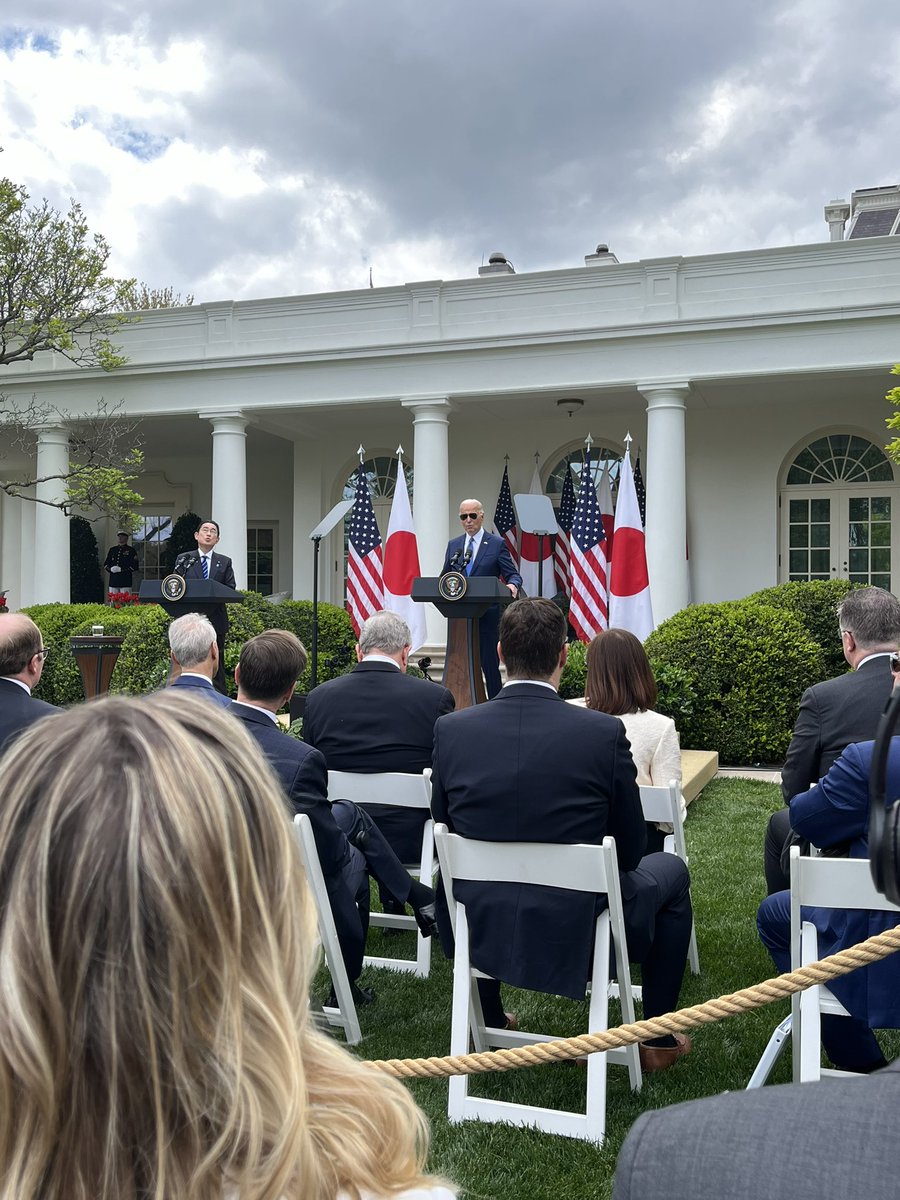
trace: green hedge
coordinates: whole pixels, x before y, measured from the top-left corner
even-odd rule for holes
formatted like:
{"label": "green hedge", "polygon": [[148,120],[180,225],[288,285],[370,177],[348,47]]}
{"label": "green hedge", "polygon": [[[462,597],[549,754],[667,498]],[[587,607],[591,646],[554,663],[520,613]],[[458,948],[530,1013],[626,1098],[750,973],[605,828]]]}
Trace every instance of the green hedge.
{"label": "green hedge", "polygon": [[580,641],[576,641],[568,643],[568,658],[560,679],[559,693],[564,699],[583,698],[585,694],[586,672],[586,661],[587,643]]}
{"label": "green hedge", "polygon": [[823,679],[832,678],[847,672],[848,665],[843,655],[842,641],[838,629],[837,607],[851,590],[861,586],[848,581],[835,579],[831,580],[786,583],[751,594],[746,600],[788,610],[798,617],[810,638],[819,645],[823,655]]}
{"label": "green hedge", "polygon": [[[154,604],[127,606],[117,610],[101,604],[47,604],[23,610],[40,626],[45,644],[51,649],[35,696],[64,707],[85,699],[81,677],[68,638],[91,633],[92,624],[102,624],[106,634],[125,638],[110,684],[111,693],[142,694],[162,686],[168,675],[169,654],[167,638],[169,619],[161,607]],[[288,602],[275,606],[256,593],[246,592],[244,603],[229,606],[230,625],[225,648],[226,680],[230,695],[235,695],[233,672],[244,641],[270,627],[293,630],[309,650],[311,644],[312,602]],[[352,662],[355,639],[347,612],[322,602],[319,606],[319,682],[343,673]],[[311,672],[308,665],[298,685],[300,692],[308,690]]]}
{"label": "green hedge", "polygon": [[683,747],[717,750],[724,764],[781,761],[788,746],[803,690],[824,677],[823,653],[793,611],[749,600],[692,606],[674,615],[651,635],[645,644],[660,689],[659,710],[675,718]]}

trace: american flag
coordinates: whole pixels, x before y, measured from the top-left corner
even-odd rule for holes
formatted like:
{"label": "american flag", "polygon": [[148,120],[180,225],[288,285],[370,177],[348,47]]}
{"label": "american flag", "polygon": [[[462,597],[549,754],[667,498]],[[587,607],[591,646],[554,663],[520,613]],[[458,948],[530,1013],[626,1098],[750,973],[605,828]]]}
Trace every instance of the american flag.
{"label": "american flag", "polygon": [[366,619],[384,607],[382,543],[369,493],[365,470],[360,462],[356,482],[356,497],[350,520],[347,572],[347,606],[357,638]]}
{"label": "american flag", "polygon": [[633,470],[633,478],[641,519],[642,526],[646,527],[646,497],[645,488],[640,463],[640,451],[638,451]]}
{"label": "american flag", "polygon": [[505,466],[494,516],[494,525],[496,533],[503,537],[516,565],[519,561],[517,545],[515,518],[508,475],[508,466]]}
{"label": "american flag", "polygon": [[556,537],[554,566],[557,591],[564,593],[567,597],[571,597],[570,554],[570,533],[576,509],[576,502],[571,470],[567,462],[558,516],[558,528]]}
{"label": "american flag", "polygon": [[571,598],[569,613],[569,620],[579,639],[587,643],[599,632],[608,627],[608,587],[604,529],[591,474],[590,451],[587,452],[581,476],[577,502],[570,535]]}

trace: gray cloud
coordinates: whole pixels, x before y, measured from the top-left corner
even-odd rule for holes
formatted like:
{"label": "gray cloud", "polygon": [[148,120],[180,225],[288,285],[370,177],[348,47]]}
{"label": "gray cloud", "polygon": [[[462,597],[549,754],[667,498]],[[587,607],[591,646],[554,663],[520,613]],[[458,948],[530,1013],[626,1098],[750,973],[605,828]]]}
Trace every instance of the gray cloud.
{"label": "gray cloud", "polygon": [[[184,4],[158,0],[140,23],[145,35],[161,45],[182,37],[201,37],[210,49],[215,83],[199,97],[188,98],[187,136],[201,147],[260,147],[274,173],[287,171],[362,193],[372,202],[347,250],[355,270],[370,249],[375,261],[386,243],[443,237],[472,273],[483,254],[500,247],[523,270],[577,264],[602,239],[625,257],[711,252],[789,241],[825,240],[822,204],[855,188],[892,182],[897,174],[895,122],[899,44],[890,7],[877,0],[857,0],[852,16],[834,0],[760,0],[754,5],[723,5],[712,0],[648,0],[626,8],[592,0],[562,0],[553,6],[520,0],[381,0],[333,0],[312,5],[272,0],[257,8],[227,0]],[[204,277],[229,256],[317,255],[310,197],[264,200],[260,220],[247,219],[250,207],[196,192],[152,219],[148,236],[161,242],[160,260]],[[15,1],[6,19],[49,34],[73,12],[59,0]],[[82,0],[77,21],[100,33],[132,29],[131,7]],[[720,102],[718,130],[708,107],[716,94]],[[323,260],[343,251],[331,243],[318,249]]]}

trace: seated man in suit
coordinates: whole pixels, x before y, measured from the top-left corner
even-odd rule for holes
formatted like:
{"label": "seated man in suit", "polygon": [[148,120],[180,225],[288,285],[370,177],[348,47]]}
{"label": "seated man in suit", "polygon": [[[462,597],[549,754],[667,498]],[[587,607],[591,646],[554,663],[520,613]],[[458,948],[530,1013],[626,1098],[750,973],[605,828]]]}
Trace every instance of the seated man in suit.
{"label": "seated man in suit", "polygon": [[58,707],[33,697],[30,692],[38,683],[42,675],[44,660],[49,651],[44,648],[40,629],[29,617],[20,613],[0,615],[0,752],[21,731],[36,721],[61,711]]}
{"label": "seated man in suit", "polygon": [[[239,695],[230,708],[259,744],[281,782],[293,816],[302,811],[309,816],[349,979],[354,982],[361,972],[369,917],[369,874],[401,900],[412,905],[420,929],[428,937],[435,929],[433,890],[411,878],[366,812],[346,799],[328,804],[325,760],[318,751],[280,730],[275,714],[288,702],[308,660],[305,649],[293,633],[273,628],[248,640],[243,646],[235,675]],[[373,997],[368,990],[356,989],[356,1001],[365,1003]]]}
{"label": "seated man in suit", "polygon": [[[210,518],[203,521],[194,535],[197,545],[197,551],[185,552],[177,557],[173,570],[187,579],[201,579],[219,582],[232,589],[237,589],[231,558],[214,552],[220,536],[219,524]],[[215,689],[223,695],[226,691],[224,668],[225,641],[229,624],[226,604],[211,606],[208,616],[216,632],[219,655],[217,670],[213,680]]]}
{"label": "seated man in suit", "polygon": [[[614,717],[565,704],[556,691],[567,658],[566,619],[554,602],[539,598],[518,600],[505,610],[500,625],[500,651],[509,680],[495,701],[441,717],[435,725],[432,808],[434,818],[463,836],[481,840],[599,844],[607,834],[616,840],[629,956],[642,967],[644,1017],[652,1017],[677,1008],[692,925],[688,870],[676,855],[660,853],[644,856],[646,834],[635,770],[622,723]],[[496,979],[525,988],[582,999],[589,979],[597,908],[593,897],[566,891],[564,880],[556,890],[525,885],[460,882],[456,890],[468,913],[473,964]],[[681,1034],[656,1039],[639,1047],[644,1070],[663,1070],[690,1049],[690,1040]],[[480,989],[486,1022],[504,1027],[499,984],[491,980]],[[449,946],[444,904],[439,908],[443,945]]]}
{"label": "seated man in suit", "polygon": [[180,691],[203,698],[228,709],[232,705],[229,698],[214,689],[213,680],[217,672],[219,659],[216,631],[207,617],[197,613],[188,613],[172,621],[167,631],[174,677],[169,686]]}
{"label": "seated man in suit", "polygon": [[[418,774],[431,766],[435,720],[455,707],[452,693],[441,685],[405,674],[411,647],[411,633],[404,619],[387,609],[373,615],[362,625],[356,650],[357,664],[351,672],[317,686],[308,697],[303,719],[303,740],[323,753],[328,769],[359,773],[394,772]],[[423,826],[429,814],[424,810],[372,806],[366,808],[402,862],[410,863],[419,861]]]}
{"label": "seated man in suit", "polygon": [[[514,600],[523,582],[503,538],[483,529],[485,513],[481,502],[476,499],[466,499],[460,504],[459,518],[463,525],[463,534],[448,543],[441,574],[451,569],[457,569],[471,576],[502,578]],[[488,699],[500,692],[501,680],[497,650],[499,619],[499,605],[493,605],[479,619],[479,651]]]}
{"label": "seated man in suit", "polygon": [[[828,987],[851,1015],[847,1017],[823,1014],[821,1019],[822,1043],[831,1061],[837,1068],[863,1074],[881,1069],[887,1065],[872,1028],[900,1026],[900,958],[893,956],[829,982]],[[874,742],[849,745],[817,785],[790,800],[790,825],[801,836],[817,846],[848,842],[849,857],[868,858],[869,779]],[[803,914],[817,929],[820,959],[899,924],[895,913],[804,908]],[[760,906],[757,919],[759,933],[779,972],[790,971],[790,890],[769,895]],[[887,785],[891,798],[900,795],[900,738],[893,739],[887,766]]]}
{"label": "seated man in suit", "polygon": [[[782,789],[785,805],[823,777],[847,745],[873,738],[892,686],[888,655],[897,651],[900,640],[900,602],[887,590],[873,587],[851,590],[838,608],[838,623],[845,658],[852,671],[805,690],[782,772]],[[769,895],[789,888],[786,847],[791,834],[789,809],[783,808],[771,816],[765,838],[765,873]]]}

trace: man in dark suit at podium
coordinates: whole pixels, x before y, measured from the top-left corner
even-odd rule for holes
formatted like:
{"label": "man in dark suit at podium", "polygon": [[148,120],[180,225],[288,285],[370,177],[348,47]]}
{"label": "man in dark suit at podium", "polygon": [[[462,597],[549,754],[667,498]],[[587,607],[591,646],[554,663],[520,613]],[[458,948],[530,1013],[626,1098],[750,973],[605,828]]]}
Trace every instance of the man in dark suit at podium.
{"label": "man in dark suit at podium", "polygon": [[[502,578],[513,599],[517,598],[522,579],[503,538],[483,529],[485,513],[481,502],[476,499],[467,499],[460,504],[459,515],[464,531],[462,535],[449,541],[441,574],[455,568],[469,576]],[[500,613],[499,605],[493,605],[479,619],[479,645],[481,662],[488,698],[495,696],[502,689],[497,650]]]}
{"label": "man in dark suit at podium", "polygon": [[[237,589],[231,558],[213,552],[220,535],[218,523],[211,519],[203,521],[194,536],[199,549],[178,555],[173,571],[187,579],[201,579],[219,582],[233,589]],[[224,667],[225,641],[229,623],[226,604],[210,606],[207,614],[216,632],[219,660],[213,683],[218,692],[226,694]]]}

